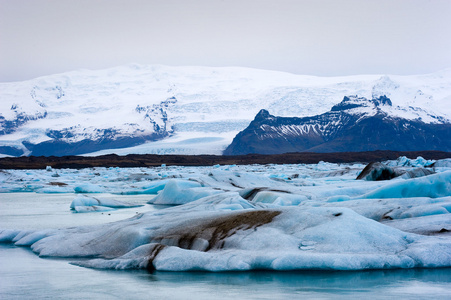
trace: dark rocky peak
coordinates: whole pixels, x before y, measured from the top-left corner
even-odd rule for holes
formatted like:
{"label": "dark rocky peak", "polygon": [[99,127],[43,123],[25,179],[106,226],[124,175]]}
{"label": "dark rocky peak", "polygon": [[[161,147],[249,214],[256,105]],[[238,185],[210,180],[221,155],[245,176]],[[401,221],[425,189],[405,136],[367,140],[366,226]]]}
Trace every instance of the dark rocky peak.
{"label": "dark rocky peak", "polygon": [[342,111],[360,107],[377,107],[385,105],[389,106],[393,106],[391,101],[388,97],[384,95],[370,100],[364,97],[359,97],[357,95],[353,96],[345,96],[342,101],[338,104],[333,106],[330,111]]}
{"label": "dark rocky peak", "polygon": [[177,98],[174,96],[173,96],[169,98],[164,101],[161,102],[161,105],[165,107],[170,107],[168,106],[174,104],[178,102]]}
{"label": "dark rocky peak", "polygon": [[273,117],[267,110],[263,109],[261,109],[256,116],[255,115],[254,121],[260,121],[270,119]]}
{"label": "dark rocky peak", "polygon": [[359,97],[357,95],[353,96],[344,96],[343,100],[338,104],[334,105],[331,109],[331,111],[341,111],[355,108],[360,107],[366,107],[371,106],[371,102],[367,99],[363,97]]}
{"label": "dark rocky peak", "polygon": [[383,105],[392,106],[392,102],[391,101],[387,96],[383,95],[378,98],[375,98],[370,101],[376,105],[374,106],[379,106]]}
{"label": "dark rocky peak", "polygon": [[[386,95],[381,95],[370,100],[366,98],[357,96],[347,96],[338,104],[332,107],[331,111],[319,115],[307,117],[281,117],[272,115],[266,110],[261,110],[247,128],[240,132],[225,150],[223,155],[241,155],[254,153],[265,154],[277,154],[295,152],[356,152],[382,150],[405,151],[435,150],[444,151],[450,151],[451,124],[441,124],[420,122],[420,117],[416,119],[408,119],[401,117],[404,109],[398,107],[392,107],[392,103]],[[378,167],[370,177],[374,180],[389,179],[397,176],[387,167]],[[431,115],[409,108],[404,110],[411,114],[418,112],[418,116],[425,116],[430,119]],[[429,172],[415,171],[415,174],[408,174],[404,176],[422,176]]]}

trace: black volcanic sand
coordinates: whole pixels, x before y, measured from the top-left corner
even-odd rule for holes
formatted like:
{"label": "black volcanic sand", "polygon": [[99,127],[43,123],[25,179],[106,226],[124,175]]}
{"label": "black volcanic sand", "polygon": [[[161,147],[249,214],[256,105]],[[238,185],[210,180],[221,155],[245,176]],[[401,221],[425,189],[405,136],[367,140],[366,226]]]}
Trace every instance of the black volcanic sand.
{"label": "black volcanic sand", "polygon": [[308,153],[308,152],[267,155],[253,154],[234,156],[196,155],[153,155],[149,154],[141,155],[132,154],[124,156],[119,156],[114,154],[94,157],[72,156],[67,156],[57,157],[53,156],[47,157],[43,156],[17,157],[12,157],[0,158],[0,169],[42,169],[50,166],[57,169],[68,168],[79,169],[97,167],[150,167],[161,166],[162,164],[184,166],[209,166],[218,164],[225,165],[230,165],[237,164],[241,165],[254,164],[314,164],[322,161],[334,163],[349,163],[356,162],[367,163],[375,161],[392,160],[396,159],[401,156],[405,156],[413,159],[421,156],[426,159],[437,159],[451,158],[451,152],[431,151],[399,152],[401,151],[373,151],[369,152],[348,152],[326,153]]}

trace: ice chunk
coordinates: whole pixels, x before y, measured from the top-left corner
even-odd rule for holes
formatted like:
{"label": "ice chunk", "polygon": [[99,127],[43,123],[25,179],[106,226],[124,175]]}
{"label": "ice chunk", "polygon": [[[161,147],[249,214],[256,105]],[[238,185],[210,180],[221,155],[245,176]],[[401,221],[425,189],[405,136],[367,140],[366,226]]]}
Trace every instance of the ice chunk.
{"label": "ice chunk", "polygon": [[89,183],[84,183],[76,186],[74,189],[76,193],[102,193],[106,191],[101,187],[95,184]]}
{"label": "ice chunk", "polygon": [[166,185],[170,180],[157,180],[157,181],[147,184],[143,186],[139,189],[127,190],[119,192],[121,194],[131,195],[144,194],[156,194],[160,191],[163,190]]}
{"label": "ice chunk", "polygon": [[399,181],[380,188],[366,194],[358,198],[396,198],[419,197],[429,197],[434,198],[451,196],[451,170],[446,172],[440,173],[423,177]]}
{"label": "ice chunk", "polygon": [[436,161],[433,165],[434,167],[445,168],[451,168],[451,158],[447,158],[449,159],[444,159]]}
{"label": "ice chunk", "polygon": [[297,194],[292,194],[288,192],[271,190],[264,188],[255,188],[253,189],[245,189],[240,191],[240,195],[244,198],[253,202],[254,203],[259,203],[270,204],[276,206],[292,206],[300,204],[302,201],[306,201],[308,199],[306,196]]}
{"label": "ice chunk", "polygon": [[[76,170],[59,170],[58,182],[65,183],[67,188],[89,186],[84,190],[93,190],[95,186],[107,192],[144,193],[160,189],[158,196],[163,203],[182,204],[168,208],[149,211],[126,220],[96,226],[81,226],[55,230],[0,230],[0,240],[30,247],[40,256],[97,258],[76,264],[98,268],[145,268],[174,271],[197,270],[219,271],[263,269],[281,270],[318,269],[348,270],[428,267],[451,267],[451,241],[449,234],[451,203],[450,189],[451,171],[440,170],[435,174],[413,179],[397,178],[391,181],[367,181],[355,180],[356,173],[365,166],[322,163],[318,165],[267,165],[196,167],[169,166],[165,167],[131,169],[103,168]],[[63,186],[49,186],[55,179],[45,170],[0,172],[1,186],[11,190],[44,191],[48,188],[62,188]],[[118,202],[101,195],[93,197],[78,194],[72,205],[75,212],[97,211],[119,207]],[[401,167],[410,171],[414,167]]]}
{"label": "ice chunk", "polygon": [[[109,208],[125,208],[138,207],[143,205],[128,204],[124,202],[111,199],[100,199],[92,197],[89,197],[85,195],[80,195],[75,198],[71,203],[70,208],[78,212],[99,211],[105,211],[104,207]],[[81,208],[83,207],[95,207],[93,208]]]}
{"label": "ice chunk", "polygon": [[163,190],[154,198],[147,202],[150,203],[157,204],[178,205],[188,203],[211,195],[220,193],[222,191],[207,187],[202,187],[199,183],[191,181],[171,180],[165,185]]}
{"label": "ice chunk", "polygon": [[78,213],[98,212],[103,212],[115,210],[115,208],[108,207],[104,206],[95,205],[91,205],[89,206],[74,206],[74,211]]}
{"label": "ice chunk", "polygon": [[356,179],[358,180],[363,179],[368,181],[389,180],[396,177],[400,176],[402,173],[398,172],[397,170],[386,165],[378,162],[372,162],[366,166],[358,176]]}
{"label": "ice chunk", "polygon": [[[100,257],[96,259],[77,264],[97,268],[154,268],[158,270],[177,271],[197,270],[220,271],[262,269],[289,270],[309,269],[346,270],[451,266],[450,240],[409,234],[366,218],[347,208],[309,208],[295,207],[275,209],[250,209],[237,211],[199,210],[199,207],[206,203],[203,198],[195,205],[187,204],[196,210],[188,210],[183,205],[157,212],[149,212],[130,219],[99,226],[72,228],[62,230],[35,232],[23,232],[19,240],[35,241],[31,246],[36,253],[46,256],[75,257]],[[210,196],[210,203],[215,196]]]}
{"label": "ice chunk", "polygon": [[391,167],[382,163],[376,162],[368,164],[358,176],[357,179],[363,179],[368,181],[389,180],[400,176],[403,178],[415,178],[430,175],[436,173],[433,171],[422,167],[420,168],[411,169],[403,167]]}
{"label": "ice chunk", "polygon": [[4,243],[7,242],[12,242],[17,235],[21,232],[21,230],[3,229],[4,230],[0,230],[0,242]]}
{"label": "ice chunk", "polygon": [[377,199],[363,199],[353,200],[349,199],[343,202],[337,202],[328,200],[328,202],[323,204],[311,201],[306,203],[302,203],[303,206],[324,206],[345,207],[350,208],[361,215],[377,221],[382,221],[429,216],[440,214],[447,214],[451,221],[451,197],[436,198],[420,197],[416,197],[414,198],[399,198]]}
{"label": "ice chunk", "polygon": [[431,175],[435,173],[435,172],[429,169],[423,168],[416,168],[412,170],[409,170],[400,177],[407,179],[410,178],[416,178]]}
{"label": "ice chunk", "polygon": [[48,187],[44,187],[35,191],[38,193],[50,193],[48,194],[57,193],[73,193],[74,191],[74,189],[70,187],[64,186],[52,186]]}
{"label": "ice chunk", "polygon": [[405,156],[400,156],[397,160],[393,161],[389,161],[385,163],[389,166],[393,166],[414,167],[422,167],[431,166],[434,162],[434,160],[427,160],[420,156],[419,156],[415,159],[410,159]]}
{"label": "ice chunk", "polygon": [[100,201],[97,199],[92,197],[88,197],[83,195],[76,197],[72,202],[70,206],[71,209],[74,209],[76,205],[77,206],[85,206],[100,205]]}

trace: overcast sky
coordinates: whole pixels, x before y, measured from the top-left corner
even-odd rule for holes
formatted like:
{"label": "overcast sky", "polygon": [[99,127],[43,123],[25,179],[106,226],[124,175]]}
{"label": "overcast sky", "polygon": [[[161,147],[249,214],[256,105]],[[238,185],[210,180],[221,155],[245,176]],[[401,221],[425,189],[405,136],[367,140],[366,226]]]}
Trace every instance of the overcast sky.
{"label": "overcast sky", "polygon": [[284,71],[300,74],[327,76],[359,74],[417,74],[431,72],[451,67],[451,0],[0,0],[0,82],[30,79],[39,76],[85,68],[100,69],[129,63],[179,65],[224,66],[241,66]]}

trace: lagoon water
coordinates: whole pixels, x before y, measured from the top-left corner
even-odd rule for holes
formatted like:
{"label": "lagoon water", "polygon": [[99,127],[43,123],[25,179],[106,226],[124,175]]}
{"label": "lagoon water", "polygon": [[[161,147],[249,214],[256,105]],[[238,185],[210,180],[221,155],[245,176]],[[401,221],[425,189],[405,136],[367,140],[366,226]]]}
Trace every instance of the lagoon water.
{"label": "lagoon water", "polygon": [[[29,248],[17,247],[10,244],[0,244],[0,299],[288,299],[348,299],[352,298],[385,299],[401,298],[412,299],[451,299],[451,268],[344,272],[271,272],[265,271],[212,273],[200,272],[164,272],[95,270],[71,265],[69,259],[59,259],[41,258],[34,254]],[[79,225],[104,223],[129,217],[139,212],[165,208],[157,206],[146,205],[142,207],[119,210],[110,212],[77,214],[70,211],[69,206],[75,195],[70,194],[5,193],[0,195],[0,229],[29,229],[60,228]],[[145,204],[149,199],[150,195],[126,196],[100,194],[95,196]]]}

